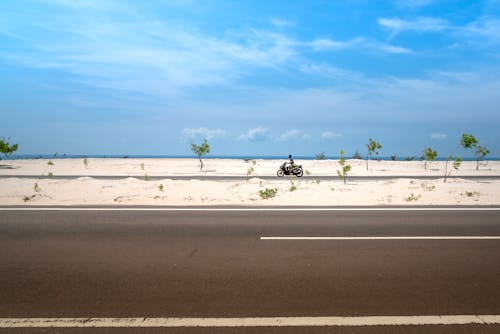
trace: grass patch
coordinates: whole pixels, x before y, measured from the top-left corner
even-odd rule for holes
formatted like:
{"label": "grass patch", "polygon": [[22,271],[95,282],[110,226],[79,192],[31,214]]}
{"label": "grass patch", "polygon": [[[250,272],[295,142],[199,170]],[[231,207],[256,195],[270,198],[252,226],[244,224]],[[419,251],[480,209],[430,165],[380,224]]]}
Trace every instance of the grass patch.
{"label": "grass patch", "polygon": [[261,198],[262,199],[266,199],[273,198],[277,195],[278,191],[278,189],[274,188],[267,188],[263,190],[261,190],[259,191],[259,195]]}
{"label": "grass patch", "polygon": [[407,202],[418,201],[421,197],[421,195],[416,195],[413,193],[411,193],[411,194],[403,199]]}

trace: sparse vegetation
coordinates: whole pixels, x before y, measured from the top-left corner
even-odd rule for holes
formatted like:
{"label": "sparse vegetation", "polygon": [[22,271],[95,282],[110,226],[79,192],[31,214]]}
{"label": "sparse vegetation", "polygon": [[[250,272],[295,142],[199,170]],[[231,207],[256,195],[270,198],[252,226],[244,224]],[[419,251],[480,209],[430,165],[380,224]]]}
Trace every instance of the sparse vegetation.
{"label": "sparse vegetation", "polygon": [[276,196],[278,192],[278,189],[274,188],[267,188],[263,190],[261,190],[259,191],[259,195],[261,198],[262,199],[267,199],[272,198]]}
{"label": "sparse vegetation", "polygon": [[305,170],[305,174],[308,176],[310,176],[312,174],[309,170]]}
{"label": "sparse vegetation", "polygon": [[432,191],[437,187],[434,185],[428,185],[427,183],[423,182],[422,184],[421,182],[421,187],[426,191]]}
{"label": "sparse vegetation", "polygon": [[49,177],[53,177],[54,175],[52,172],[48,172],[47,176]]}
{"label": "sparse vegetation", "polygon": [[397,156],[395,155],[391,155],[390,157],[391,161],[396,161],[397,160]]}
{"label": "sparse vegetation", "polygon": [[366,144],[367,150],[368,158],[366,161],[366,168],[368,171],[368,163],[374,152],[377,157],[378,157],[379,151],[382,147],[380,143],[377,142],[371,138],[369,138],[369,142],[370,143]]}
{"label": "sparse vegetation", "polygon": [[416,201],[421,198],[421,195],[416,195],[413,193],[411,193],[411,194],[403,199],[407,202],[409,202]]}
{"label": "sparse vegetation", "polygon": [[33,195],[29,196],[24,196],[23,201],[26,202],[36,197],[36,195]]}
{"label": "sparse vegetation", "polygon": [[[461,160],[462,161],[460,157],[455,157],[455,159],[450,155],[449,154],[445,163],[444,176],[444,183],[451,174],[452,170],[458,170],[461,164]],[[452,169],[451,167],[449,171],[448,169],[448,166],[450,161],[453,161]]]}
{"label": "sparse vegetation", "polygon": [[163,193],[164,189],[164,185],[162,184],[161,183],[158,187],[160,192],[161,190]]}
{"label": "sparse vegetation", "polygon": [[490,152],[486,147],[479,145],[479,142],[473,135],[464,133],[463,132],[460,143],[463,148],[466,149],[474,149],[477,164],[476,165],[476,170],[480,169],[479,168],[479,162],[484,159],[484,157],[490,153]]}
{"label": "sparse vegetation", "polygon": [[294,191],[297,190],[297,186],[295,185],[293,181],[291,181],[291,185],[289,189],[291,193],[292,192]]}
{"label": "sparse vegetation", "polygon": [[346,161],[344,157],[345,155],[345,153],[342,149],[340,152],[340,157],[338,163],[341,167],[341,169],[339,170],[337,170],[338,177],[342,179],[345,185],[348,173],[351,169],[351,166],[347,164],[346,165]]}
{"label": "sparse vegetation", "polygon": [[437,156],[437,152],[436,150],[432,150],[432,148],[428,147],[426,147],[423,152],[424,168],[425,171],[426,169],[428,160],[429,162],[434,160]]}
{"label": "sparse vegetation", "polygon": [[88,159],[86,158],[83,159],[83,163],[86,169],[87,167],[88,169]]}
{"label": "sparse vegetation", "polygon": [[40,192],[41,190],[41,189],[38,184],[37,181],[34,185],[34,191],[36,192]]}
{"label": "sparse vegetation", "polygon": [[[9,143],[8,139],[2,138],[0,138],[0,153],[4,154],[6,158],[7,157],[8,157],[18,149],[18,144],[13,144]],[[1,157],[0,159],[1,161]]]}
{"label": "sparse vegetation", "polygon": [[476,165],[476,170],[480,169],[479,168],[479,162],[484,159],[484,157],[490,153],[490,151],[486,148],[482,146],[478,145],[475,150],[476,160],[477,164]]}
{"label": "sparse vegetation", "polygon": [[253,174],[255,170],[254,171],[254,167],[249,167],[247,170],[247,177],[249,177]]}
{"label": "sparse vegetation", "polygon": [[465,197],[470,197],[479,196],[480,194],[480,192],[474,191],[467,191],[464,193],[461,194],[467,196]]}
{"label": "sparse vegetation", "polygon": [[411,161],[415,160],[416,157],[414,156],[409,156],[404,159],[406,161]]}
{"label": "sparse vegetation", "polygon": [[144,175],[144,180],[147,181],[151,180],[150,179],[149,175],[147,174]]}
{"label": "sparse vegetation", "polygon": [[208,143],[207,139],[204,139],[203,143],[199,145],[193,144],[191,144],[191,150],[197,155],[200,162],[200,171],[204,170],[203,169],[203,164],[202,157],[210,152],[210,147]]}
{"label": "sparse vegetation", "polygon": [[357,151],[353,154],[352,159],[361,160],[362,158],[362,157],[358,150],[355,150]]}
{"label": "sparse vegetation", "polygon": [[144,163],[141,163],[141,170],[145,170],[145,168]]}
{"label": "sparse vegetation", "polygon": [[54,166],[54,163],[52,161],[48,161],[47,165],[48,164],[50,166]]}
{"label": "sparse vegetation", "polygon": [[321,153],[316,154],[316,160],[326,160],[327,158],[325,154],[325,152],[321,152]]}

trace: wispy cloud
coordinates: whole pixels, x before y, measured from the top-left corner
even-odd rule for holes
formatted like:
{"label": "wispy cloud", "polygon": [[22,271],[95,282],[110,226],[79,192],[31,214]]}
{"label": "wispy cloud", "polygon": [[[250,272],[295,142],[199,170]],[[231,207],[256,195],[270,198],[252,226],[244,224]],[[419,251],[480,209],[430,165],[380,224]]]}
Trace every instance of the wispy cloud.
{"label": "wispy cloud", "polygon": [[307,134],[300,130],[294,129],[289,129],[291,130],[287,130],[280,135],[278,136],[277,140],[280,141],[287,141],[295,139],[308,139],[309,137]]}
{"label": "wispy cloud", "polygon": [[295,24],[293,21],[287,20],[280,18],[271,18],[271,20],[270,20],[273,26],[281,28],[282,27],[294,26]]}
{"label": "wispy cloud", "polygon": [[321,136],[322,139],[334,139],[342,136],[342,134],[330,131],[326,131],[322,133]]}
{"label": "wispy cloud", "polygon": [[379,18],[378,21],[379,25],[389,30],[394,34],[404,31],[429,32],[438,32],[450,28],[449,23],[445,20],[439,18],[427,17],[419,17],[414,19],[408,20],[397,18]]}
{"label": "wispy cloud", "polygon": [[345,41],[338,41],[327,38],[317,38],[312,41],[307,43],[313,50],[318,51],[324,51],[339,50],[343,49],[352,48],[361,45],[364,41],[364,39],[359,37],[354,39]]}
{"label": "wispy cloud", "polygon": [[182,132],[184,138],[187,139],[196,139],[200,138],[209,140],[214,138],[217,137],[224,136],[226,132],[222,129],[211,129],[203,127],[199,127],[201,128],[184,128]]}
{"label": "wispy cloud", "polygon": [[495,38],[497,42],[500,37],[500,19],[491,17],[482,17],[466,25],[463,29],[463,33],[470,35],[475,35],[487,37],[491,38]]}
{"label": "wispy cloud", "polygon": [[431,135],[431,139],[438,140],[445,140],[447,137],[447,135],[442,133],[432,133]]}
{"label": "wispy cloud", "polygon": [[436,0],[396,0],[396,2],[399,8],[400,7],[417,8],[429,5],[435,1]]}
{"label": "wispy cloud", "polygon": [[253,142],[258,141],[265,141],[269,139],[270,139],[270,134],[269,129],[262,127],[255,127],[257,128],[253,128],[249,129],[246,133],[240,135],[237,139],[240,140],[244,140]]}

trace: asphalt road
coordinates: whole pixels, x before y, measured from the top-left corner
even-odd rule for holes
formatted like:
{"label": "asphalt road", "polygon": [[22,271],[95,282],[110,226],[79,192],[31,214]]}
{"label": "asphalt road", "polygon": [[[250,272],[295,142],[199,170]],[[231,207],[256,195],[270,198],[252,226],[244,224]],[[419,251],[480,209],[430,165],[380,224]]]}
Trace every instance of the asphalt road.
{"label": "asphalt road", "polygon": [[[264,236],[327,236],[332,237],[375,236],[500,236],[500,211],[188,211],[35,211],[0,211],[0,318],[120,317],[272,317],[369,316],[500,314],[500,240],[260,240]],[[326,333],[334,331],[329,327],[277,328],[181,329],[0,329],[0,333],[241,333]],[[388,326],[335,328],[335,333],[500,333],[499,325],[445,325],[441,326]]]}

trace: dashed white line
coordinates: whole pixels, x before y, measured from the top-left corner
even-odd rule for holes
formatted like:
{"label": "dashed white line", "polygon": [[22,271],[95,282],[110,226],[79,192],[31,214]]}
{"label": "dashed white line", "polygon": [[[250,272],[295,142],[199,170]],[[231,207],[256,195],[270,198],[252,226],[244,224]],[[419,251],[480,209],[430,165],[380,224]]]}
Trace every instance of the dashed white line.
{"label": "dashed white line", "polygon": [[357,237],[344,237],[322,236],[268,236],[266,237],[264,236],[259,238],[262,240],[500,240],[500,236],[397,236],[377,237],[373,236]]}
{"label": "dashed white line", "polygon": [[500,324],[500,315],[428,315],[426,316],[389,316],[327,317],[272,317],[226,318],[112,318],[0,318],[0,328],[48,328],[52,327],[63,328],[92,328],[99,327],[104,328],[119,327],[123,328],[140,327],[150,328],[159,327],[277,327],[298,326],[302,327],[319,326],[396,326],[411,325],[415,326],[424,325],[456,325],[479,324]]}

